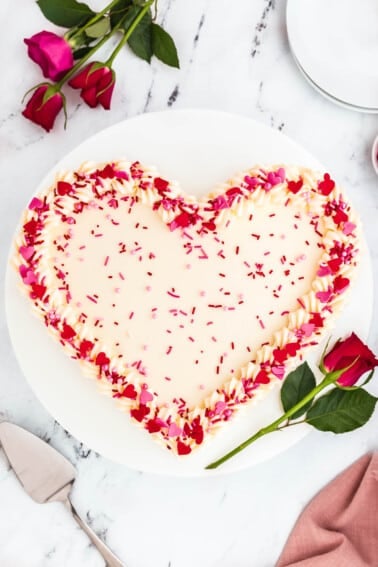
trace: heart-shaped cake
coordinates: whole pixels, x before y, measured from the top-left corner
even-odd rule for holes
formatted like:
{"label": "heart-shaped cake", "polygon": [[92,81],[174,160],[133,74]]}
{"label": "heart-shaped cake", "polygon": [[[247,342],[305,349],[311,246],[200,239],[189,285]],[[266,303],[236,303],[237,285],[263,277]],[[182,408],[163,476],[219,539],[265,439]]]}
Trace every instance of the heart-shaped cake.
{"label": "heart-shaped cake", "polygon": [[134,420],[179,455],[188,454],[222,423],[229,420],[238,408],[258,398],[302,359],[308,348],[318,344],[325,329],[341,308],[357,264],[358,226],[349,204],[329,175],[297,167],[254,167],[200,200],[182,194],[178,186],[138,163],[119,162],[104,164],[85,164],[77,171],[58,176],[53,186],[33,198],[25,212],[17,242],[16,262],[23,286],[49,331],[60,341],[69,356],[78,360],[86,373],[95,376],[101,385]]}

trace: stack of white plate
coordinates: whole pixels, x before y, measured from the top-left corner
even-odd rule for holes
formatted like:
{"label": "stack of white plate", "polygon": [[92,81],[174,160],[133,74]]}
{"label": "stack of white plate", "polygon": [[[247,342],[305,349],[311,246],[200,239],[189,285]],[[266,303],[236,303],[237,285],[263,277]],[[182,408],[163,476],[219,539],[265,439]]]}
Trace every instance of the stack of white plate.
{"label": "stack of white plate", "polygon": [[342,106],[361,112],[378,113],[378,0],[288,0],[286,17],[289,42],[296,63],[307,80],[323,95]]}

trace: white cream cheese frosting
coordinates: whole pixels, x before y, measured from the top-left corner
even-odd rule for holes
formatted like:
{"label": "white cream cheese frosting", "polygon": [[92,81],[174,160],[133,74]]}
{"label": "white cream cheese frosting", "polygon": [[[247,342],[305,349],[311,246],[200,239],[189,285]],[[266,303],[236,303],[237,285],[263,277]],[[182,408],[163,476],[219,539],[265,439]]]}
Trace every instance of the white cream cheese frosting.
{"label": "white cream cheese frosting", "polygon": [[50,331],[60,340],[69,355],[79,359],[86,372],[99,378],[101,384],[135,420],[179,454],[188,454],[221,422],[228,421],[236,409],[285,376],[288,369],[301,359],[306,349],[319,343],[323,332],[342,305],[357,263],[358,225],[349,205],[330,176],[295,167],[255,167],[200,201],[181,194],[178,186],[138,163],[118,162],[110,164],[85,164],[77,171],[58,175],[54,185],[33,199],[26,211],[17,244],[16,262],[25,288]]}

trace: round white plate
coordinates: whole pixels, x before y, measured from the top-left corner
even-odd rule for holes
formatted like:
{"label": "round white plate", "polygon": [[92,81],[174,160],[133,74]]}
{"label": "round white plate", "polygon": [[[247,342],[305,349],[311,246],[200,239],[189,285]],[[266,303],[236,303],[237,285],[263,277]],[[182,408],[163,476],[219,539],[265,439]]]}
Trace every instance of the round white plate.
{"label": "round white plate", "polygon": [[378,112],[378,75],[377,71],[378,49],[378,35],[377,31],[378,13],[378,3],[374,0],[292,0],[288,0],[286,17],[289,42],[295,59],[305,76],[318,91],[334,101],[355,110],[367,112]]}
{"label": "round white plate", "polygon": [[[88,446],[108,458],[139,470],[181,476],[199,476],[236,471],[265,460],[290,447],[307,433],[309,428],[300,426],[290,428],[283,433],[273,434],[256,443],[215,471],[205,471],[204,466],[224,454],[281,413],[278,389],[274,389],[261,403],[242,410],[236,418],[189,456],[178,458],[162,447],[145,432],[132,423],[128,416],[117,409],[113,400],[100,393],[95,382],[83,376],[77,363],[66,356],[61,346],[53,341],[44,326],[32,312],[30,302],[18,289],[18,276],[10,265],[6,277],[6,304],[8,325],[14,349],[22,370],[35,393],[46,408],[62,426]],[[85,160],[107,161],[122,157],[157,166],[162,175],[180,182],[183,190],[201,195],[236,173],[257,163],[296,163],[311,167],[324,169],[315,158],[279,132],[244,117],[212,111],[184,110],[145,114],[120,123],[101,132],[84,142],[59,162],[43,181],[37,191],[52,183],[55,171],[78,167]],[[350,303],[338,323],[335,337],[354,330],[363,338],[367,337],[372,309],[372,280],[370,259],[366,253],[361,277],[355,285]],[[364,296],[364,310],[358,299]]]}

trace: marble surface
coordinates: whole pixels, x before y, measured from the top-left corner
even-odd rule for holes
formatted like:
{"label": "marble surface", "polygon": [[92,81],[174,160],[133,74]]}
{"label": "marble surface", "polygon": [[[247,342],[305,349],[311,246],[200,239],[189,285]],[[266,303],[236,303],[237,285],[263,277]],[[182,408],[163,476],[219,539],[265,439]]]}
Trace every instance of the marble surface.
{"label": "marble surface", "polygon": [[[0,104],[0,262],[4,274],[10,240],[21,210],[38,181],[63,155],[90,135],[120,120],[140,113],[171,108],[215,108],[250,116],[284,132],[303,145],[322,161],[346,187],[362,217],[373,258],[376,285],[378,281],[378,181],[370,163],[369,150],[378,129],[378,116],[359,114],[337,107],[317,94],[303,79],[290,56],[285,29],[285,3],[272,0],[240,0],[236,3],[220,0],[159,0],[159,18],[177,40],[182,70],[167,68],[155,61],[149,66],[126,51],[116,62],[117,83],[111,112],[88,109],[73,92],[69,97],[69,125],[65,132],[61,120],[49,135],[20,116],[22,94],[40,79],[37,67],[27,60],[22,39],[44,28],[51,28],[41,15],[35,2],[24,0],[0,2],[0,21],[7,21],[0,36],[1,69]],[[201,479],[177,479],[143,474],[112,463],[95,454],[61,428],[39,403],[21,375],[8,338],[2,302],[0,308],[0,418],[16,422],[45,439],[72,461],[78,472],[72,498],[77,509],[129,567],[272,567],[301,509],[322,486],[364,452],[378,448],[377,434],[378,414],[362,429],[342,437],[313,432],[287,452],[268,462],[232,476]],[[30,500],[20,487],[0,449],[0,566],[5,567],[100,567],[104,562],[60,504],[39,505]],[[376,317],[368,340],[375,350],[378,346],[378,326]]]}

